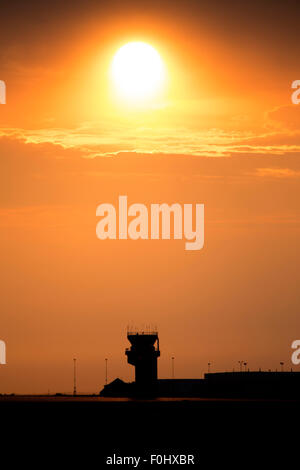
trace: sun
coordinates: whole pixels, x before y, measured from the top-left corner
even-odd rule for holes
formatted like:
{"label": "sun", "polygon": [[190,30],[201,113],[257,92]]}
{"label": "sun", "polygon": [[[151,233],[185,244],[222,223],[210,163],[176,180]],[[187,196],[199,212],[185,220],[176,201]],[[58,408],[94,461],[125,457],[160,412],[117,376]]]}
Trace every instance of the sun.
{"label": "sun", "polygon": [[142,42],[130,42],[121,47],[116,53],[112,62],[112,77],[115,88],[119,95],[128,101],[137,102],[148,100],[156,95],[162,89],[165,79],[165,68],[162,60],[158,52],[149,44]]}

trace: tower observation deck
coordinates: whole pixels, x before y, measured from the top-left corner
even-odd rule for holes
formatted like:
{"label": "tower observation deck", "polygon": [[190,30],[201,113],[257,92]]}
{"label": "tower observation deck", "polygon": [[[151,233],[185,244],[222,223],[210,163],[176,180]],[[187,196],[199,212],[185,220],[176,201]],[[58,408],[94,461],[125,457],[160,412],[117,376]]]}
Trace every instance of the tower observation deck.
{"label": "tower observation deck", "polygon": [[136,385],[140,388],[150,388],[157,383],[157,359],[160,355],[159,346],[159,340],[157,331],[148,332],[142,331],[140,332],[135,331],[127,333],[127,337],[132,346],[126,349],[125,353],[127,357],[128,363],[135,366],[135,379]]}

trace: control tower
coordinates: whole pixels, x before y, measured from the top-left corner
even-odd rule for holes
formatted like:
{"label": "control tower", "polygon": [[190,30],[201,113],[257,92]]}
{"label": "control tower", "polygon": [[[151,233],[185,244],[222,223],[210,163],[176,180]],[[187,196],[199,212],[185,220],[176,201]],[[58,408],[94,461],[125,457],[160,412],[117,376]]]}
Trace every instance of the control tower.
{"label": "control tower", "polygon": [[144,331],[139,332],[137,331],[129,332],[128,330],[127,337],[132,346],[126,349],[125,353],[128,359],[128,363],[135,366],[135,382],[138,388],[147,389],[151,388],[157,382],[157,359],[160,355],[158,334],[157,331],[146,332]]}

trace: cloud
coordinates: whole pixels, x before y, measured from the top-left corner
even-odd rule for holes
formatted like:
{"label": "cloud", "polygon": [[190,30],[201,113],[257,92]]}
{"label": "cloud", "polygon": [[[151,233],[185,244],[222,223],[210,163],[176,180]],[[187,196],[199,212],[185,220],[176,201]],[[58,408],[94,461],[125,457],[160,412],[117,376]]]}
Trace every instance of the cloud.
{"label": "cloud", "polygon": [[298,131],[298,136],[300,129],[300,105],[289,105],[285,106],[277,107],[270,111],[266,115],[266,126],[269,127],[278,129],[282,131],[283,129],[288,130],[294,130]]}
{"label": "cloud", "polygon": [[257,176],[263,177],[282,178],[299,178],[300,176],[300,171],[293,170],[289,168],[257,168],[256,172]]}
{"label": "cloud", "polygon": [[[228,145],[229,149],[223,154],[218,152],[219,158],[207,158],[216,155],[215,145],[210,148],[209,144],[202,144],[207,146],[206,152],[200,155],[187,152],[183,145],[180,153],[176,153],[176,145],[169,147],[167,152],[143,152],[136,149],[114,151],[110,148],[104,152],[96,146],[90,146],[85,144],[70,146],[60,144],[56,133],[52,143],[49,138],[35,139],[12,132],[10,137],[0,137],[0,164],[2,191],[2,199],[13,193],[17,195],[28,183],[28,192],[24,196],[24,201],[35,187],[41,190],[40,198],[45,194],[45,182],[51,183],[51,192],[58,193],[62,185],[68,186],[73,178],[86,182],[95,180],[106,175],[112,178],[118,178],[125,175],[133,177],[154,178],[161,176],[167,178],[173,177],[201,179],[219,179],[255,177],[274,174],[287,176],[297,175],[300,170],[300,154],[293,145],[293,151],[285,149],[279,152],[278,147],[267,145],[259,145],[252,137],[252,142],[248,145]],[[220,134],[218,138],[222,140],[228,140],[228,135]],[[91,155],[95,158],[85,158]],[[271,152],[266,152],[267,147]]]}
{"label": "cloud", "polygon": [[229,131],[214,128],[203,130],[197,130],[186,127],[178,128],[165,128],[160,126],[148,127],[143,126],[115,125],[92,122],[86,122],[76,128],[48,128],[36,129],[2,128],[0,132],[0,136],[6,136],[21,140],[28,144],[50,144],[57,145],[64,149],[74,149],[81,153],[83,157],[95,158],[100,156],[105,157],[117,156],[124,153],[178,155],[185,155],[209,157],[227,157],[246,154],[261,155],[280,155],[300,153],[300,131],[286,132],[276,131],[257,133],[246,131]]}
{"label": "cloud", "polygon": [[56,143],[31,143],[15,136],[0,138],[0,203],[1,227],[18,231],[22,230],[39,232],[49,228],[54,234],[57,230],[63,237],[84,231],[90,235],[94,233],[95,209],[100,202],[116,203],[118,195],[126,193],[132,202],[152,203],[156,201],[190,203],[194,201],[205,202],[207,209],[207,221],[223,220],[225,225],[231,220],[245,222],[246,226],[252,218],[262,224],[264,220],[289,221],[299,221],[299,195],[300,155],[294,154],[281,155],[233,154],[227,157],[211,158],[204,156],[153,153],[121,152],[108,158],[102,155],[94,158],[86,158],[86,149],[76,148],[66,148]]}

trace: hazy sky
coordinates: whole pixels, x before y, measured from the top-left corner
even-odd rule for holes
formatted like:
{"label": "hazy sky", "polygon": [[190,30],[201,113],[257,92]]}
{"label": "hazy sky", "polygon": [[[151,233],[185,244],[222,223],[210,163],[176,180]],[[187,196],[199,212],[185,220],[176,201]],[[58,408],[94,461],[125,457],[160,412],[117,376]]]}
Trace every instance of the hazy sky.
{"label": "hazy sky", "polygon": [[[1,300],[0,339],[7,341],[7,366],[0,366],[0,392],[72,391],[72,357],[78,358],[78,391],[98,391],[104,384],[105,356],[109,361],[109,379],[133,380],[133,371],[124,354],[127,325],[158,325],[160,341],[159,377],[171,377],[171,356],[175,356],[175,377],[200,377],[211,361],[213,371],[239,369],[238,360],[247,361],[250,368],[280,368],[280,360],[290,369],[291,342],[299,338],[300,130],[300,105],[291,104],[291,83],[299,77],[299,1],[240,1],[139,2],[91,1],[11,2],[1,7],[0,49],[0,79],[7,83],[7,105],[0,105],[0,148]],[[103,202],[117,203],[118,195],[128,195],[128,203],[205,203],[205,248],[197,253],[184,251],[184,241],[101,241],[96,238],[96,207]],[[151,44],[159,53],[169,74],[165,90],[150,106],[139,109],[119,102],[114,93],[109,72],[112,58],[121,45],[138,40]]]}

